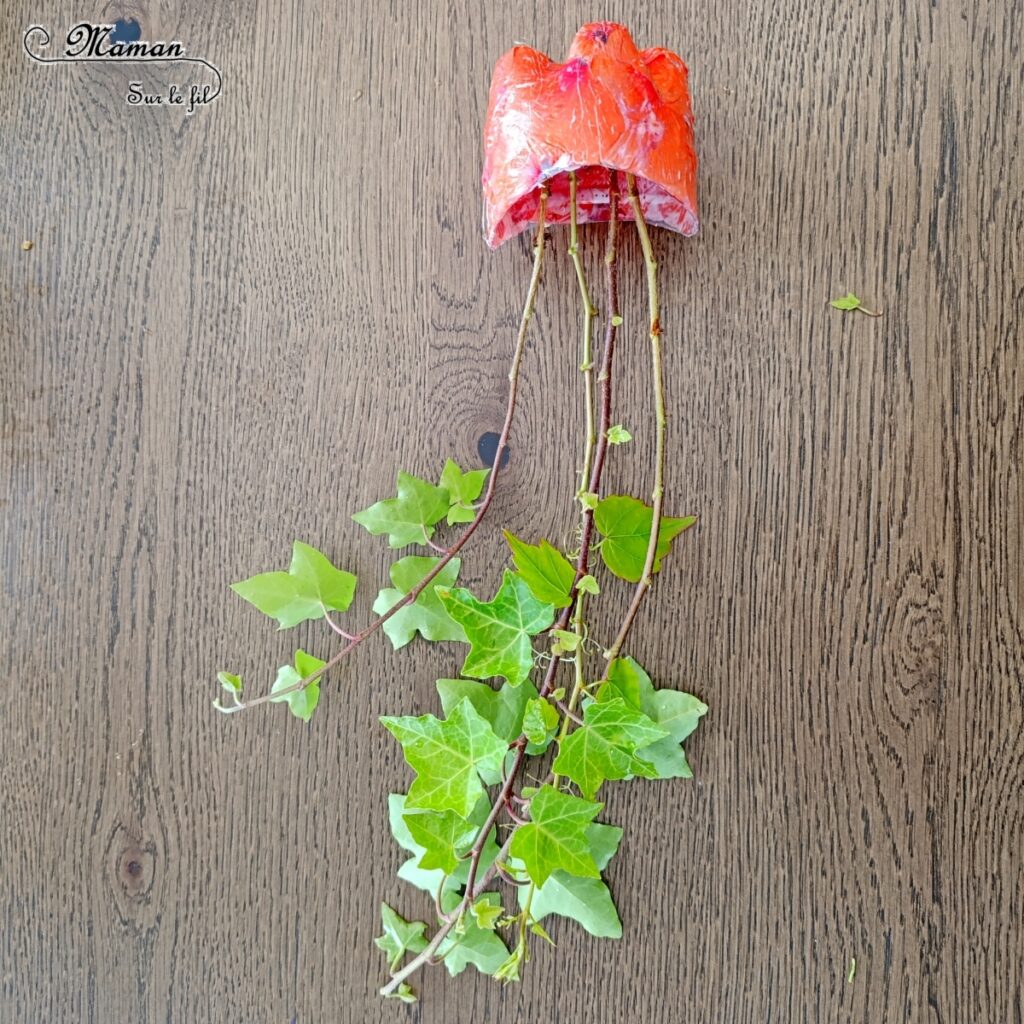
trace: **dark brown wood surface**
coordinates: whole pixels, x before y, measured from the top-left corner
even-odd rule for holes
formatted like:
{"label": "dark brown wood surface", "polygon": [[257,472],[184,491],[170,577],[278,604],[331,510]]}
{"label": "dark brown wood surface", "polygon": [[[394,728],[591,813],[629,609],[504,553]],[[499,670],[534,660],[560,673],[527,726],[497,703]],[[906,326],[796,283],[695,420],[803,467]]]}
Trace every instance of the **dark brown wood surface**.
{"label": "dark brown wood surface", "polygon": [[[1024,1016],[1022,433],[1021,325],[1024,321],[1023,16],[1020,0],[843,4],[565,3],[108,3],[95,17],[138,16],[147,39],[180,39],[223,70],[223,97],[188,119],[177,110],[129,108],[124,98],[137,68],[33,65],[20,49],[32,23],[67,32],[69,5],[15,0],[0,26],[0,532],[4,679],[0,695],[0,1014],[3,1024],[620,1021],[1019,1024]],[[696,781],[609,788],[606,816],[627,830],[610,878],[625,926],[617,944],[556,924],[557,952],[539,951],[518,987],[429,971],[417,1009],[379,1001],[378,903],[386,899],[414,917],[429,907],[393,877],[401,857],[386,829],[385,799],[410,778],[376,715],[437,709],[432,680],[457,668],[458,649],[370,643],[325,685],[321,708],[308,728],[275,707],[227,719],[211,711],[216,669],[233,668],[263,686],[298,643],[321,653],[331,645],[314,626],[283,635],[227,590],[228,582],[286,562],[292,537],[305,538],[360,575],[359,621],[385,577],[390,554],[348,517],[389,491],[397,468],[434,475],[448,454],[473,463],[479,435],[500,425],[510,350],[531,260],[523,239],[489,253],[480,235],[480,134],[491,64],[516,39],[561,54],[580,23],[599,15],[627,20],[641,45],[667,44],[688,59],[699,133],[703,232],[694,241],[656,232],[664,295],[670,426],[669,511],[701,515],[661,574],[631,646],[660,682],[698,692],[712,708],[690,750]],[[485,585],[504,556],[498,526],[559,539],[567,532],[578,436],[578,307],[564,233],[556,231],[527,359],[509,470],[481,539],[466,554],[464,579]],[[623,253],[624,334],[617,408],[638,442],[612,454],[610,485],[646,495],[650,448],[641,253],[630,231]],[[877,320],[827,309],[826,299],[852,289],[885,313]],[[583,234],[595,281],[603,231]]]}

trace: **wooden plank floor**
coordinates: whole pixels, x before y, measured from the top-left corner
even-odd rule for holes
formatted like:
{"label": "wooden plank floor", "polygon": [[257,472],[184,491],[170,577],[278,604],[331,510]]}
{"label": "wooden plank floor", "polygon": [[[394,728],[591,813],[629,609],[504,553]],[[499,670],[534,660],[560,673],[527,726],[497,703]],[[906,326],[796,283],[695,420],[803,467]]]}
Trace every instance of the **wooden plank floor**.
{"label": "wooden plank floor", "polygon": [[[1024,282],[1022,2],[799,3],[562,3],[108,3],[96,17],[138,16],[147,39],[180,39],[223,70],[223,97],[193,116],[125,104],[130,68],[32,65],[20,48],[30,23],[66,33],[69,5],[14,0],[0,30],[0,528],[4,682],[0,690],[0,1022],[18,1024],[628,1021],[1019,1024],[1024,1016],[1022,441]],[[661,574],[633,644],[659,682],[696,691],[712,708],[690,750],[696,781],[609,790],[607,817],[627,830],[610,878],[625,925],[619,944],[556,926],[557,952],[536,955],[519,987],[430,972],[417,1009],[379,1002],[378,905],[383,898],[422,915],[428,907],[393,877],[400,858],[383,821],[386,796],[409,778],[377,714],[437,708],[431,681],[456,666],[452,648],[398,654],[371,642],[330,682],[309,728],[276,709],[225,719],[210,710],[215,670],[234,666],[255,683],[300,644],[325,648],[313,628],[281,636],[226,589],[229,581],[282,564],[294,536],[313,542],[362,577],[361,618],[385,576],[389,557],[348,516],[389,491],[396,468],[433,475],[448,455],[473,462],[479,436],[501,423],[507,363],[531,261],[525,241],[488,253],[480,236],[479,139],[491,63],[516,39],[561,54],[579,24],[598,15],[628,21],[640,45],[668,44],[688,59],[699,131],[703,233],[695,240],[656,234],[664,282],[671,455],[669,510],[702,516]],[[564,234],[557,231],[527,360],[510,464],[488,527],[465,561],[469,585],[491,580],[502,551],[499,528],[563,536],[581,415],[573,399],[579,318]],[[626,319],[619,409],[639,408],[647,394],[641,261],[632,236],[623,254]],[[648,493],[649,425],[632,416],[637,443],[609,466],[613,487]],[[885,310],[880,320],[828,310],[825,300],[851,289]],[[584,238],[595,276],[602,231]]]}

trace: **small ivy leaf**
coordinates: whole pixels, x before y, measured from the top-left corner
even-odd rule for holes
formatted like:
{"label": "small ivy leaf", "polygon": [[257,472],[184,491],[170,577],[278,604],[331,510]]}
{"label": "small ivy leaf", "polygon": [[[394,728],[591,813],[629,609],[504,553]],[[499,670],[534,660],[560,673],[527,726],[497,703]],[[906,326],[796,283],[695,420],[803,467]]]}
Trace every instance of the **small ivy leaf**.
{"label": "small ivy leaf", "polygon": [[568,607],[572,601],[571,595],[576,571],[563,554],[546,540],[542,539],[538,545],[531,545],[522,541],[508,531],[504,531],[505,538],[510,547],[518,575],[525,580],[535,598],[559,608]]}
{"label": "small ivy leaf", "polygon": [[556,656],[560,656],[567,653],[573,653],[578,649],[581,637],[574,632],[560,629],[554,629],[550,631],[550,635],[553,639],[552,648],[552,654]]}
{"label": "small ivy leaf", "polygon": [[520,982],[520,967],[525,955],[525,946],[521,942],[500,966],[493,973],[494,978],[505,983]]}
{"label": "small ivy leaf", "polygon": [[607,680],[596,693],[596,700],[600,703],[619,698],[636,710],[641,711],[668,733],[666,737],[636,751],[636,757],[654,770],[653,779],[692,778],[692,773],[680,744],[697,728],[701,717],[708,712],[708,706],[691,694],[667,688],[655,688],[645,670],[632,658],[617,658],[608,667]]}
{"label": "small ivy leaf", "polygon": [[[488,892],[481,895],[471,908],[471,913],[462,918],[463,930],[457,939],[447,938],[437,950],[452,977],[459,974],[470,964],[483,974],[493,975],[508,958],[509,952],[505,944],[495,931],[494,926],[504,914],[499,894],[495,892]],[[450,914],[461,903],[462,897],[452,890],[442,894],[442,909]],[[490,925],[481,924],[490,920]]]}
{"label": "small ivy leaf", "polygon": [[515,686],[527,679],[533,665],[533,651],[531,637],[550,627],[554,617],[554,606],[536,599],[523,579],[506,568],[499,591],[490,602],[482,602],[465,589],[446,590],[438,587],[436,591],[449,615],[463,627],[471,649],[462,666],[464,675],[482,679],[499,676]]}
{"label": "small ivy leaf", "polygon": [[476,512],[471,506],[480,496],[490,470],[488,468],[466,471],[462,470],[453,460],[448,459],[442,471],[439,483],[448,493],[450,504],[447,514],[448,525],[472,522],[476,517]]}
{"label": "small ivy leaf", "polygon": [[[636,583],[642,576],[653,523],[653,509],[633,497],[614,495],[600,501],[595,510],[594,523],[604,539],[600,547],[602,559],[609,570],[618,577]],[[659,572],[661,561],[669,552],[673,539],[696,522],[696,517],[675,518],[664,516],[661,520],[653,572]]]}
{"label": "small ivy leaf", "polygon": [[267,616],[277,620],[281,629],[290,628],[305,620],[323,618],[325,611],[346,611],[350,605],[356,588],[357,580],[353,574],[337,569],[322,553],[308,545],[296,540],[293,544],[292,562],[288,572],[277,571],[259,574],[231,585],[231,589]]}
{"label": "small ivy leaf", "polygon": [[217,673],[217,678],[224,691],[234,695],[238,695],[242,693],[242,681],[239,675],[236,675],[222,671]]}
{"label": "small ivy leaf", "polygon": [[[294,665],[281,666],[271,690],[272,694],[291,686],[310,676],[324,666],[325,662],[312,656],[301,650],[296,650]],[[301,689],[294,690],[279,697],[272,697],[272,702],[286,702],[292,714],[308,723],[318,704],[320,691],[318,678]]]}
{"label": "small ivy leaf", "polygon": [[632,440],[632,435],[625,427],[620,424],[609,428],[606,435],[609,443],[613,445],[619,445],[627,443]]}
{"label": "small ivy leaf", "polygon": [[[450,617],[434,591],[437,586],[449,588],[455,584],[461,568],[461,559],[453,558],[413,602],[400,609],[385,622],[382,628],[396,650],[402,648],[414,638],[417,632],[428,641],[467,641],[462,627]],[[390,567],[390,578],[395,587],[382,589],[373,603],[373,612],[383,614],[411,591],[440,562],[438,558],[411,555],[403,558]]]}
{"label": "small ivy leaf", "polygon": [[611,317],[612,324],[617,327],[622,325],[623,319],[621,315],[616,314]]}
{"label": "small ivy leaf", "polygon": [[386,903],[381,903],[381,911],[383,934],[373,941],[385,954],[390,972],[394,972],[406,952],[419,953],[428,946],[424,934],[427,924],[418,921],[410,922],[403,918]]}
{"label": "small ivy leaf", "polygon": [[587,837],[587,828],[603,805],[563,793],[546,784],[529,801],[530,820],[513,834],[509,852],[522,862],[531,880],[538,885],[543,885],[555,870],[564,870],[569,874],[581,877],[599,877],[599,871],[594,860]]}
{"label": "small ivy leaf", "polygon": [[530,926],[530,931],[544,940],[553,947],[557,946],[554,941],[543,927],[538,921],[534,920]]}
{"label": "small ivy leaf", "polygon": [[433,536],[435,524],[446,516],[450,507],[448,491],[404,472],[398,472],[396,485],[397,497],[383,500],[353,515],[352,519],[374,535],[387,534],[391,548],[399,548],[415,543],[422,543]]}
{"label": "small ivy leaf", "polygon": [[599,502],[599,497],[596,492],[590,491],[581,491],[576,495],[583,509],[589,511],[593,511],[597,506]]}
{"label": "small ivy leaf", "polygon": [[560,716],[558,710],[546,699],[538,697],[528,701],[523,718],[522,731],[535,749],[530,753],[540,753],[547,747],[560,723]]}
{"label": "small ivy leaf", "polygon": [[419,866],[425,870],[438,869],[448,874],[455,871],[463,854],[471,847],[476,837],[478,825],[464,819],[451,811],[435,812],[424,812],[413,811],[404,815],[405,822],[414,840],[424,851],[419,860]]}
{"label": "small ivy leaf", "polygon": [[419,1000],[414,991],[408,983],[402,982],[394,991],[387,994],[387,998],[396,998],[407,1004],[414,1004]]}
{"label": "small ivy leaf", "polygon": [[576,588],[578,592],[590,594],[595,596],[600,594],[600,588],[595,578],[592,575],[588,574],[581,577]]}
{"label": "small ivy leaf", "polygon": [[883,314],[879,311],[871,310],[864,306],[861,300],[854,293],[850,292],[844,296],[830,300],[829,305],[834,308],[843,311],[858,311],[872,317],[879,317]]}
{"label": "small ivy leaf", "polygon": [[837,309],[845,311],[857,310],[861,304],[860,299],[852,292],[842,297],[830,300],[830,306]]}
{"label": "small ivy leaf", "polygon": [[642,712],[629,706],[620,697],[606,701],[589,703],[584,710],[584,724],[561,741],[558,754],[552,766],[554,771],[571,779],[585,797],[592,798],[605,780],[621,780],[632,774],[655,778],[654,770],[635,756],[637,749],[645,747],[667,736],[669,732]]}
{"label": "small ivy leaf", "polygon": [[381,717],[381,722],[401,744],[406,761],[417,773],[406,800],[406,808],[442,811],[451,810],[464,819],[468,817],[484,792],[479,773],[485,771],[492,773],[499,771],[508,745],[496,736],[488,723],[475,709],[469,699],[463,699],[446,719],[440,720],[429,714],[418,717]]}
{"label": "small ivy leaf", "polygon": [[498,899],[489,898],[498,894],[485,894],[472,905],[471,912],[478,926],[483,930],[494,931],[498,922],[504,915],[504,911]]}

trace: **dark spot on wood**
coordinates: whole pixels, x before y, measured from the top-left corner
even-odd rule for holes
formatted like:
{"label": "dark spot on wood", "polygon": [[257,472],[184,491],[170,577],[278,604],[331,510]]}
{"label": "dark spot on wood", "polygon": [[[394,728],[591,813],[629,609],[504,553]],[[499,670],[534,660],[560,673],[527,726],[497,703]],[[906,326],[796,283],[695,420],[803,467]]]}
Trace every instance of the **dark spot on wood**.
{"label": "dark spot on wood", "polygon": [[[489,467],[493,466],[495,457],[500,439],[500,435],[495,432],[486,432],[480,436],[477,445],[477,451],[482,464]],[[507,443],[502,454],[500,468],[504,469],[508,464],[510,457],[510,448]]]}

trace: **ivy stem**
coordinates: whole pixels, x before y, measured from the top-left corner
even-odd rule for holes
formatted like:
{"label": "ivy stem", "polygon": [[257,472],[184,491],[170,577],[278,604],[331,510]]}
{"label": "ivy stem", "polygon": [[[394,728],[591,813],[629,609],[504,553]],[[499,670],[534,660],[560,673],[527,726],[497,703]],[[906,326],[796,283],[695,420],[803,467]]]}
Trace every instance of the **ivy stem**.
{"label": "ivy stem", "polygon": [[570,238],[569,253],[574,265],[583,309],[583,331],[580,367],[584,381],[584,403],[586,435],[582,469],[580,475],[580,491],[588,486],[591,471],[593,451],[596,443],[593,372],[592,337],[594,320],[599,313],[592,301],[579,248],[578,232],[577,183],[577,174],[573,171],[569,174],[570,194]]}
{"label": "ivy stem", "polygon": [[525,351],[529,325],[536,303],[545,248],[546,206],[549,192],[547,186],[541,187],[534,246],[534,262],[508,377],[509,385],[506,412],[484,494],[473,520],[422,580],[403,597],[354,636],[320,668],[306,677],[278,690],[224,709],[224,713],[233,713],[272,701],[279,701],[292,692],[301,691],[334,667],[400,610],[416,600],[466,544],[476,531],[491,505],[502,461],[507,445],[516,406],[522,361]]}
{"label": "ivy stem", "polygon": [[[593,463],[590,470],[589,490],[599,492],[607,448],[607,432],[611,424],[612,369],[616,338],[618,306],[617,273],[617,211],[618,199],[617,174],[612,170],[609,183],[610,216],[605,259],[609,314],[606,326],[602,364],[598,379],[602,385],[599,429],[593,451]],[[501,863],[507,858],[516,826],[510,832],[494,861],[477,881],[477,875],[487,837],[512,796],[516,781],[525,761],[526,735],[522,734],[509,748],[515,750],[515,756],[489,814],[479,832],[471,850],[470,863],[462,904],[452,913],[458,916],[481,894],[499,872]],[[584,595],[575,586],[587,573],[593,524],[593,510],[583,509],[583,539],[577,559],[572,601],[560,616],[555,628],[566,629]],[[403,981],[428,962],[453,927],[453,922],[441,926],[426,948],[414,958],[379,991],[386,997],[393,993]],[[554,656],[549,662],[539,694],[545,698],[553,691],[560,659]],[[543,237],[543,200],[539,212],[538,235]],[[582,687],[574,687],[574,697],[578,699]]]}
{"label": "ivy stem", "polygon": [[659,540],[663,506],[666,426],[666,415],[661,342],[660,308],[656,262],[648,229],[642,211],[634,175],[626,174],[629,197],[645,261],[649,304],[649,331],[652,372],[652,384],[656,414],[656,443],[654,488],[652,494],[652,517],[651,532],[642,573],[619,632],[605,656],[610,664],[618,655],[629,633],[645,594],[651,585]]}

